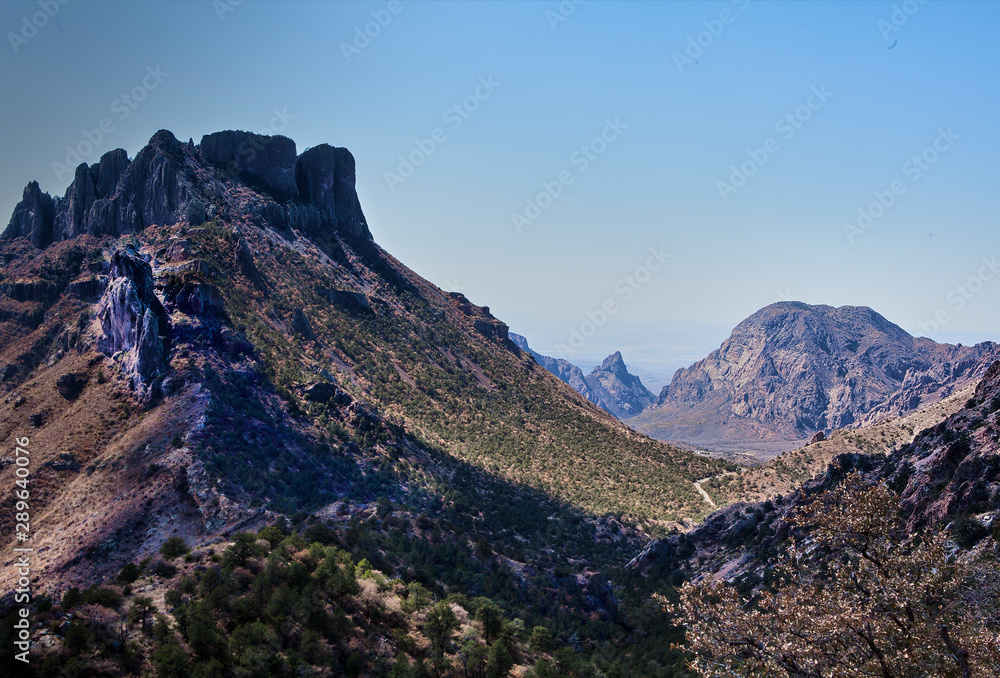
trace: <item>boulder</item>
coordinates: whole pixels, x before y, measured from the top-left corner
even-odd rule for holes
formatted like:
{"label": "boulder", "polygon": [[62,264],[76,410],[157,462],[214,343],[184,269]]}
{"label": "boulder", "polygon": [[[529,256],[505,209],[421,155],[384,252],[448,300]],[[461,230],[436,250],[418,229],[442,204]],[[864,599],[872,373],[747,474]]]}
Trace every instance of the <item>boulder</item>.
{"label": "boulder", "polygon": [[301,309],[296,309],[293,319],[292,326],[294,331],[304,339],[308,340],[312,340],[314,336],[309,319]]}
{"label": "boulder", "polygon": [[326,403],[332,403],[338,405],[344,405],[351,402],[351,397],[335,383],[331,382],[318,382],[307,387],[304,391],[305,398],[311,402]]}
{"label": "boulder", "polygon": [[61,396],[69,400],[76,399],[82,391],[88,380],[87,375],[82,373],[67,373],[60,376],[56,383],[57,388]]}

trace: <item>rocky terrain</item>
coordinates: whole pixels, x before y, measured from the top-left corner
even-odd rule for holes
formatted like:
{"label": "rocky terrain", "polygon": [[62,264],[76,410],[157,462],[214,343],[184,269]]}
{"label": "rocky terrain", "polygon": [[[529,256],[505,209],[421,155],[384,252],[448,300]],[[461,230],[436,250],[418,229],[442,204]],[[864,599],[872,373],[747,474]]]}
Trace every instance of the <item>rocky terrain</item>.
{"label": "rocky terrain", "polygon": [[[884,483],[901,496],[901,505],[910,533],[928,527],[947,527],[959,548],[971,548],[993,531],[994,545],[1000,534],[1000,476],[1000,361],[991,366],[972,394],[955,413],[920,433],[911,442],[895,446],[887,452],[849,452],[836,456],[825,471],[794,490],[761,502],[737,502],[715,513],[689,533],[652,541],[628,566],[647,575],[665,576],[678,571],[680,578],[701,579],[711,577],[739,583],[746,591],[763,584],[776,554],[787,545],[793,530],[784,518],[816,494],[840,484],[848,472],[860,472],[866,484]],[[800,544],[807,536],[797,533]]]}
{"label": "rocky terrain", "polygon": [[[833,460],[842,454],[888,454],[902,445],[910,443],[923,431],[937,425],[963,408],[974,394],[978,381],[967,385],[954,394],[903,417],[887,419],[876,424],[857,428],[840,429],[799,449],[784,453],[766,463],[744,466],[735,471],[721,474],[700,484],[719,507],[741,501],[761,502],[793,491],[816,476],[822,474]],[[752,455],[747,454],[748,461],[753,461]]]}
{"label": "rocky terrain", "polygon": [[601,364],[585,375],[580,368],[565,360],[542,355],[532,350],[523,336],[510,332],[510,339],[523,350],[531,354],[537,363],[579,392],[590,401],[619,419],[634,417],[653,402],[655,398],[642,383],[639,377],[629,373],[620,352],[616,352],[605,359]]}
{"label": "rocky terrain", "polygon": [[[45,641],[54,676],[69,658],[80,675],[123,675],[135,671],[188,676],[182,656],[210,675],[237,675],[243,654],[206,654],[191,621],[223,576],[226,591],[242,591],[258,577],[318,568],[323,552],[305,549],[299,538],[342,549],[352,557],[330,555],[320,583],[332,576],[329,568],[357,569],[362,592],[327,599],[318,613],[325,641],[282,645],[280,665],[372,674],[381,659],[402,665],[460,661],[455,643],[446,642],[447,658],[431,652],[422,611],[408,622],[373,621],[368,614],[389,614],[418,582],[462,616],[483,606],[453,596],[493,599],[513,625],[502,650],[484,627],[467,648],[525,664],[560,653],[562,667],[598,662],[606,671],[638,661],[617,642],[632,633],[621,611],[644,606],[641,590],[614,592],[613,570],[647,539],[708,512],[692,481],[735,467],[639,435],[557,379],[509,339],[506,324],[459,293],[446,294],[376,245],[355,193],[354,159],[346,149],[322,145],[297,154],[291,139],[225,131],[184,143],[162,130],[131,160],[120,150],[79,168],[65,196],[52,198],[30,183],[0,241],[0,427],[7,449],[0,464],[0,500],[10,506],[16,467],[10,455],[14,438],[29,437],[34,597],[72,617]],[[270,526],[292,539],[273,560],[224,567],[226,545]],[[151,614],[164,618],[155,635],[146,623],[135,647],[105,634],[138,600],[123,571],[153,597]],[[311,587],[217,622],[229,634],[248,619],[291,633],[276,610]],[[157,559],[170,538],[181,539],[198,554],[177,579]],[[553,645],[533,656],[525,650],[531,627],[545,624]],[[0,545],[0,588],[12,591],[12,541]],[[639,654],[664,663],[679,661],[667,643],[651,641]],[[14,514],[0,512],[0,532],[14,534]],[[607,364],[609,375],[628,375],[618,357]],[[260,653],[275,652],[254,626]],[[254,599],[269,601],[272,587],[255,588]],[[12,608],[10,594],[0,597],[0,618]],[[177,585],[184,595],[168,598],[164,587]],[[293,633],[307,633],[311,622],[299,620]]]}
{"label": "rocky terrain", "polygon": [[627,423],[636,429],[663,440],[683,441],[694,446],[723,453],[754,451],[762,460],[804,445],[818,432],[869,425],[890,417],[902,416],[949,395],[982,375],[987,367],[1000,356],[1000,346],[989,341],[972,347],[939,344],[927,338],[915,338],[867,307],[812,306],[798,302],[781,302],[764,308],[739,324],[720,348],[689,368],[679,370],[661,391],[654,405]]}

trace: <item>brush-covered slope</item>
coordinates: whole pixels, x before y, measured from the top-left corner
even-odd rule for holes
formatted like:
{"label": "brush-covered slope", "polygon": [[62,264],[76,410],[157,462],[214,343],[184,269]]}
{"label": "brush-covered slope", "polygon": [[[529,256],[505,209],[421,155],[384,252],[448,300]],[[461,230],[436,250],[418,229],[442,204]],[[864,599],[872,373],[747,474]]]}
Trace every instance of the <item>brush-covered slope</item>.
{"label": "brush-covered slope", "polygon": [[532,350],[523,336],[509,332],[510,339],[522,350],[526,351],[543,367],[579,392],[592,402],[619,419],[626,419],[636,415],[652,403],[656,399],[642,383],[640,378],[629,373],[619,350],[613,353],[587,375],[578,367],[563,359],[554,358],[540,354]]}
{"label": "brush-covered slope", "polygon": [[[210,135],[197,147],[161,130],[131,162],[116,151],[93,166],[80,166],[65,198],[50,199],[31,183],[2,240],[0,292],[0,420],[5,440],[31,437],[34,529],[38,571],[63,573],[52,585],[88,579],[152,549],[174,532],[198,538],[283,513],[340,505],[367,506],[380,497],[429,513],[451,505],[475,521],[486,513],[508,522],[494,537],[540,557],[548,545],[513,539],[516,532],[538,530],[538,514],[558,506],[592,516],[619,516],[634,521],[671,521],[703,515],[705,506],[690,481],[721,470],[719,462],[678,450],[629,430],[549,374],[509,341],[505,325],[460,295],[448,295],[415,274],[374,243],[354,192],[354,160],[346,150],[322,145],[297,155],[292,140],[233,132]],[[8,502],[15,468],[6,463],[0,475]],[[496,517],[497,492],[518,509]],[[0,529],[10,530],[12,517],[4,513]]]}
{"label": "brush-covered slope", "polygon": [[[909,443],[900,445],[886,453],[873,449],[871,453],[853,452],[838,455],[824,472],[793,491],[763,502],[738,502],[713,514],[693,531],[651,542],[629,565],[646,574],[668,575],[677,572],[676,579],[713,577],[738,582],[746,591],[774,581],[775,556],[787,546],[794,529],[785,518],[820,492],[838,486],[849,472],[859,472],[865,485],[883,483],[899,496],[899,505],[909,536],[927,528],[946,528],[952,536],[956,551],[979,549],[971,555],[994,569],[1000,542],[1000,361],[992,365],[962,407],[939,423],[923,430]],[[806,538],[801,532],[795,534],[801,545]]]}
{"label": "brush-covered slope", "polygon": [[912,441],[923,431],[937,425],[963,408],[974,394],[978,382],[969,384],[956,393],[903,417],[888,419],[866,427],[835,430],[830,436],[793,451],[787,452],[763,464],[741,467],[734,471],[726,472],[700,483],[719,507],[738,502],[759,502],[792,492],[803,484],[826,471],[832,461],[843,454],[887,454]]}
{"label": "brush-covered slope", "polygon": [[628,423],[638,430],[664,440],[681,441],[719,451],[757,451],[766,457],[801,446],[817,431],[868,425],[889,417],[900,416],[946,396],[978,377],[1000,356],[1000,346],[989,341],[972,347],[939,344],[927,338],[915,338],[868,307],[813,306],[798,302],[781,302],[764,308],[739,324],[720,348],[689,368],[678,370],[670,384],[663,388],[655,405]]}

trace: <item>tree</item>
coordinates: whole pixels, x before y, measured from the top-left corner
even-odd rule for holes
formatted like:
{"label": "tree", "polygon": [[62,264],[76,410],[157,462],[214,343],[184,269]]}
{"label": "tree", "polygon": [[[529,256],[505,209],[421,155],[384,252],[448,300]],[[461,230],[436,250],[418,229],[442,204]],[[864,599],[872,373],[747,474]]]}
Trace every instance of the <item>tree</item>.
{"label": "tree", "polygon": [[424,627],[424,633],[431,642],[435,667],[440,675],[446,670],[444,656],[450,647],[453,635],[459,626],[459,622],[450,605],[442,600],[428,612]]}
{"label": "tree", "polygon": [[184,539],[179,536],[172,536],[161,545],[160,552],[165,558],[172,559],[187,553],[189,549]]}
{"label": "tree", "polygon": [[147,623],[150,613],[155,611],[154,603],[151,597],[145,596],[138,596],[133,599],[128,615],[128,619],[130,623],[140,622],[143,633],[147,633]]}
{"label": "tree", "polygon": [[538,653],[546,653],[551,652],[554,648],[554,644],[552,635],[548,628],[543,626],[534,626],[529,642],[529,645],[533,652]]}
{"label": "tree", "polygon": [[226,567],[246,567],[247,561],[262,554],[262,550],[257,544],[257,536],[251,533],[242,532],[234,535],[233,544],[229,546],[223,554],[223,562]]}
{"label": "tree", "polygon": [[[764,676],[808,678],[879,676],[886,678],[926,676],[988,676],[1000,662],[997,637],[981,621],[984,616],[970,606],[963,587],[970,570],[950,554],[945,533],[931,530],[921,535],[908,535],[898,496],[884,485],[866,486],[859,473],[849,474],[837,488],[823,493],[790,516],[789,521],[800,528],[812,528],[811,538],[817,548],[801,548],[794,542],[778,563],[778,585],[749,601],[742,598],[733,586],[711,582],[684,585],[679,608],[695,658],[692,666],[704,676]],[[996,599],[976,604],[996,606]]]}
{"label": "tree", "polygon": [[502,631],[504,626],[504,618],[501,610],[490,598],[477,598],[473,602],[476,606],[475,618],[482,624],[484,639],[488,645],[493,642]]}

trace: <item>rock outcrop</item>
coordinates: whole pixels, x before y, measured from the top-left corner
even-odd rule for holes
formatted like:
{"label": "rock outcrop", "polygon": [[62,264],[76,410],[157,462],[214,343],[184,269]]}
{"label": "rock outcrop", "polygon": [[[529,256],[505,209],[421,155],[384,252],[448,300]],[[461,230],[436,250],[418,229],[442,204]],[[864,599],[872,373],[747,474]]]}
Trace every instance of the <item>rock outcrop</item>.
{"label": "rock outcrop", "polygon": [[114,356],[136,391],[144,395],[148,393],[148,385],[166,369],[166,349],[167,321],[165,311],[155,294],[152,269],[135,251],[120,249],[113,254],[110,269],[110,281],[97,307],[97,317],[102,331],[96,347],[106,354]]}
{"label": "rock outcrop", "polygon": [[1000,357],[1000,345],[988,342],[971,347],[938,344],[926,338],[915,338],[868,307],[811,306],[800,302],[783,302],[766,307],[738,325],[722,346],[703,360],[675,374],[670,384],[662,389],[655,406],[629,422],[636,429],[663,440],[679,440],[722,451],[733,445],[751,449],[758,443],[776,445],[775,453],[803,445],[816,431],[868,425],[891,416],[899,416],[949,395],[952,391],[981,376],[990,363]]}
{"label": "rock outcrop", "polygon": [[200,145],[202,156],[211,163],[222,166],[234,175],[250,179],[282,199],[298,197],[298,187],[296,181],[296,147],[294,141],[284,136],[266,136],[243,131],[223,131],[203,136]]}
{"label": "rock outcrop", "polygon": [[4,233],[3,237],[28,237],[36,248],[43,248],[52,242],[55,210],[54,201],[50,195],[41,191],[37,181],[32,181],[24,189],[22,199],[15,208],[7,228]]}
{"label": "rock outcrop", "polygon": [[[104,154],[98,163],[79,165],[64,196],[53,198],[41,191],[36,181],[29,183],[2,237],[26,237],[38,248],[86,234],[115,236],[142,231],[145,227],[185,222],[193,227],[217,216],[230,218],[240,213],[249,220],[278,230],[295,229],[308,236],[334,231],[344,236],[372,240],[356,191],[355,160],[347,149],[321,144],[296,157],[295,142],[286,137],[262,135],[235,130],[205,135],[200,146],[180,143],[169,130],[158,131],[130,163],[125,150],[117,149]],[[251,188],[254,193],[232,192],[234,178]],[[217,175],[219,166],[230,174],[223,179]]]}
{"label": "rock outcrop", "polygon": [[296,179],[301,202],[315,206],[326,220],[342,233],[355,237],[371,237],[355,188],[356,178],[354,157],[348,149],[322,144],[304,151],[298,158],[296,164]]}

